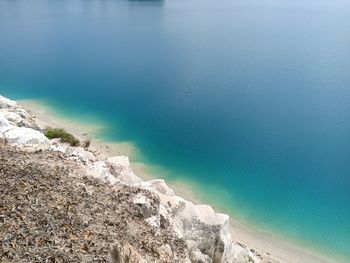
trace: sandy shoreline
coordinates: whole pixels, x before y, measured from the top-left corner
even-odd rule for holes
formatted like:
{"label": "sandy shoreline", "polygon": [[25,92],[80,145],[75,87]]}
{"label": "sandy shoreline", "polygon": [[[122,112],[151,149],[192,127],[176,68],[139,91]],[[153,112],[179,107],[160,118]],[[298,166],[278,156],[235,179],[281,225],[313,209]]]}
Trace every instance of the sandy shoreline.
{"label": "sandy shoreline", "polygon": [[[36,122],[42,128],[50,126],[63,128],[72,133],[82,140],[91,139],[91,144],[89,150],[93,152],[96,156],[102,158],[115,155],[127,155],[131,158],[133,171],[144,180],[159,178],[158,174],[153,173],[157,170],[166,173],[166,171],[159,167],[151,167],[141,162],[135,162],[136,156],[142,155],[137,147],[131,142],[124,142],[120,143],[114,142],[108,142],[101,139],[96,135],[100,130],[104,128],[103,123],[99,123],[91,125],[61,116],[48,104],[43,101],[29,100],[20,100],[19,104],[36,116]],[[231,216],[230,227],[232,238],[235,242],[241,243],[254,250],[263,257],[263,262],[306,262],[308,263],[337,262],[333,259],[329,259],[305,249],[297,246],[290,242],[270,234],[253,228],[243,223]],[[202,203],[199,196],[196,195],[190,185],[181,182],[169,183],[170,187],[176,192],[176,194],[195,203]]]}

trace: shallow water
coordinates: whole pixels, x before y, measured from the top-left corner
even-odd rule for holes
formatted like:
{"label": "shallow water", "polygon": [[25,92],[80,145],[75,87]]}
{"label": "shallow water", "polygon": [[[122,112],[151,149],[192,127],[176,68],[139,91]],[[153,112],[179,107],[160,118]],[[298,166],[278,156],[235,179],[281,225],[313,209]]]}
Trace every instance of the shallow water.
{"label": "shallow water", "polygon": [[348,1],[251,1],[219,0],[93,1],[0,1],[0,93],[16,98],[46,99],[64,113],[75,116],[92,114],[110,125],[100,134],[108,139],[133,141],[141,148],[143,161],[164,166],[172,171],[169,180],[190,180],[199,185],[203,198],[247,221],[322,251],[326,247],[333,253],[350,259],[350,5]]}

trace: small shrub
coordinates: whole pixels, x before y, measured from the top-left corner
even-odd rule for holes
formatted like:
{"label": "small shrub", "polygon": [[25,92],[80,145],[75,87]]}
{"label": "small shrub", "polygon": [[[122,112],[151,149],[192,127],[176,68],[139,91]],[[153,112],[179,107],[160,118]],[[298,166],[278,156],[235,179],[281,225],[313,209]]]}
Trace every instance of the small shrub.
{"label": "small shrub", "polygon": [[89,139],[88,139],[84,141],[84,146],[85,148],[89,148],[90,144],[91,144],[91,140]]}
{"label": "small shrub", "polygon": [[60,141],[64,143],[68,143],[72,146],[78,146],[80,145],[80,141],[71,134],[65,131],[64,129],[60,128],[53,128],[47,127],[49,128],[46,128],[44,133],[47,138],[52,139],[56,138],[60,138]]}

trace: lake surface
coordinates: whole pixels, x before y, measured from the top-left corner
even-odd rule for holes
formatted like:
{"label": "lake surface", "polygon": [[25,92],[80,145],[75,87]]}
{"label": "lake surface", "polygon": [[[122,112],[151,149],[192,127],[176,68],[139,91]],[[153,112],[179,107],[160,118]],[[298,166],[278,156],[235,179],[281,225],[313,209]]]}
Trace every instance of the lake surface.
{"label": "lake surface", "polygon": [[167,180],[193,181],[205,200],[250,223],[321,251],[341,256],[350,262],[350,1],[315,1],[215,0],[189,0],[23,1],[0,1],[0,93],[16,99],[26,98],[45,99],[69,116],[90,115],[109,124],[101,134],[105,139],[133,141],[141,150],[143,162],[160,165],[172,171]]}

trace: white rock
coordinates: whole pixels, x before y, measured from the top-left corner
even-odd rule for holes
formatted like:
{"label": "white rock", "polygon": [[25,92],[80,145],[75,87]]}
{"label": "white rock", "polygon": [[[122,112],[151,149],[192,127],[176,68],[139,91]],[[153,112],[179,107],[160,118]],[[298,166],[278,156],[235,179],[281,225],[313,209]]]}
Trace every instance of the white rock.
{"label": "white rock", "polygon": [[167,220],[170,224],[171,219],[172,220],[167,210],[164,206],[160,205],[159,208],[159,217],[161,217],[162,216],[164,220]]}
{"label": "white rock", "polygon": [[63,153],[65,153],[69,147],[69,145],[68,144],[58,143],[59,139],[51,139],[53,140],[49,140],[51,141],[51,145],[50,150],[53,151]]}
{"label": "white rock", "polygon": [[85,150],[83,147],[68,147],[65,152],[65,155],[70,156],[79,160],[85,163],[86,163],[89,161],[96,161],[96,158],[93,153],[90,152]]}
{"label": "white rock", "polygon": [[13,124],[18,124],[22,122],[23,120],[20,115],[14,112],[9,111],[4,109],[0,109],[0,111],[7,120]]}
{"label": "white rock", "polygon": [[[152,207],[150,201],[147,197],[140,193],[133,198],[133,202],[139,209],[139,211],[144,219],[151,217],[152,213]],[[155,220],[150,220],[153,221]]]}
{"label": "white rock", "polygon": [[99,179],[112,185],[114,185],[121,182],[120,181],[120,180],[110,173],[110,169],[109,168],[104,161],[98,161],[87,165],[86,172],[87,175]]}
{"label": "white rock", "polygon": [[167,186],[167,185],[164,180],[160,179],[156,179],[154,180],[148,181],[144,183],[144,186],[147,187],[151,188],[164,195],[169,196],[175,196],[175,194],[173,190]]}
{"label": "white rock", "polygon": [[156,232],[159,232],[160,226],[160,221],[158,216],[152,216],[145,219],[145,220],[149,225],[153,227]]}
{"label": "white rock", "polygon": [[177,234],[185,240],[190,250],[190,255],[194,262],[204,262],[208,263],[215,262],[225,262],[229,263],[234,262],[238,262],[242,263],[249,262],[259,262],[252,254],[250,251],[239,250],[239,253],[234,249],[229,229],[229,216],[224,214],[216,214],[210,205],[196,205],[177,196],[168,196],[160,194],[161,206],[165,207],[172,220],[173,229]]}
{"label": "white rock", "polygon": [[244,262],[251,263],[258,263],[261,261],[255,256],[254,256],[252,252],[248,249],[247,249],[235,244],[232,249],[232,263],[240,263]]}
{"label": "white rock", "polygon": [[72,147],[67,143],[63,143],[59,141],[61,140],[56,138],[50,140],[51,144],[50,150],[52,151],[59,152],[63,153],[67,158],[72,159],[79,160],[84,163],[97,161],[96,160],[96,158],[94,154],[89,151],[86,150],[82,147]]}
{"label": "white rock", "polygon": [[17,146],[32,146],[49,147],[50,143],[48,139],[40,132],[29,128],[19,127],[12,127],[12,128],[4,132],[3,134],[7,142],[8,143]]}
{"label": "white rock", "polygon": [[12,126],[7,119],[1,111],[0,114],[0,132],[4,132],[10,129]]}
{"label": "white rock", "polygon": [[142,183],[141,179],[134,174],[132,170],[130,165],[129,158],[126,156],[115,156],[107,159],[106,162],[107,166],[110,167],[112,173],[121,181],[129,185],[138,185]]}
{"label": "white rock", "polygon": [[14,101],[4,97],[0,95],[0,109],[11,108],[13,108],[17,106],[17,103]]}
{"label": "white rock", "polygon": [[31,117],[30,115],[25,109],[21,108],[15,108],[14,111],[16,113],[23,119],[29,120]]}
{"label": "white rock", "polygon": [[212,259],[207,255],[203,254],[202,253],[199,249],[194,250],[190,251],[190,256],[191,262],[203,262],[212,263]]}

